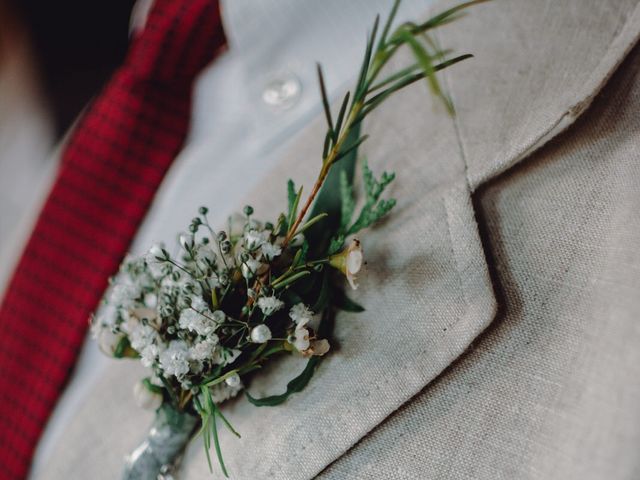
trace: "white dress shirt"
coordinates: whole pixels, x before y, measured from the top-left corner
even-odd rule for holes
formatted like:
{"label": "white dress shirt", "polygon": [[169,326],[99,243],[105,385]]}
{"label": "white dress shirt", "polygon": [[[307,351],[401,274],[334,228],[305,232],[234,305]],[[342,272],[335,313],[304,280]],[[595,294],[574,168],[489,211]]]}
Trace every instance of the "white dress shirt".
{"label": "white dress shirt", "polygon": [[[153,242],[162,241],[169,245],[173,244],[177,233],[185,230],[201,204],[209,207],[209,221],[222,226],[229,215],[242,209],[241,200],[261,179],[278,158],[286,144],[322,110],[315,68],[317,60],[323,65],[329,94],[333,99],[343,94],[357,76],[364,49],[367,30],[371,28],[376,13],[386,14],[391,6],[391,0],[247,0],[223,0],[221,8],[229,49],[201,74],[195,88],[191,130],[183,150],[176,159],[164,180],[150,209],[135,238],[131,249],[134,254],[144,252]],[[42,468],[70,418],[108,362],[116,361],[101,355],[93,341],[87,339],[73,375],[52,416],[37,449],[33,472]],[[414,19],[426,11],[431,0],[405,0],[398,16],[399,20]],[[318,168],[321,151],[316,158],[300,158],[312,168]],[[285,198],[285,181],[280,185],[263,185],[281,192]]]}

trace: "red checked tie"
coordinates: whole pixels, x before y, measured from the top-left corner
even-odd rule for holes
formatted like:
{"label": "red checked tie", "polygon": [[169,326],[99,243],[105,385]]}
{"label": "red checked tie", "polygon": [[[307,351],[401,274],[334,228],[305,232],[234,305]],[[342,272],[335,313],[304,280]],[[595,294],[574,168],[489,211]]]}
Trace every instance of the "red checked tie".
{"label": "red checked tie", "polygon": [[87,330],[89,316],[99,302],[110,276],[116,271],[168,168],[183,144],[189,121],[192,83],[195,76],[217,53],[225,42],[217,0],[155,0],[144,30],[133,42],[124,64],[115,74],[78,124],[64,151],[58,176],[38,220],[0,308],[0,479],[21,479],[26,477],[34,450],[45,424],[70,374]]}

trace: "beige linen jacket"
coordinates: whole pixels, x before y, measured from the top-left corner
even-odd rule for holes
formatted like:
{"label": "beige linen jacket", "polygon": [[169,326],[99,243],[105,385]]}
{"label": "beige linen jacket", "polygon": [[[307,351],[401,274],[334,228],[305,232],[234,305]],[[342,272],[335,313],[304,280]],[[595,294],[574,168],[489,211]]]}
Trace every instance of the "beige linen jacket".
{"label": "beige linen jacket", "polygon": [[[634,48],[640,34],[640,0],[499,0],[473,8],[469,15],[439,31],[440,44],[460,52],[471,51],[476,57],[447,71],[444,80],[458,111],[454,119],[434,105],[424,85],[413,87],[386,103],[364,127],[373,139],[362,149],[375,171],[394,170],[399,174],[392,193],[398,200],[397,209],[384,225],[361,236],[368,264],[355,298],[368,309],[362,314],[342,314],[337,318],[335,351],[321,365],[310,385],[279,408],[254,408],[242,397],[224,405],[224,412],[243,436],[240,440],[224,432],[221,439],[230,475],[235,479],[639,479],[640,474],[640,47]],[[120,476],[124,456],[140,442],[152,418],[134,405],[130,389],[141,373],[135,362],[115,362],[71,422],[42,479],[112,479]],[[320,117],[294,143],[257,192],[247,199],[263,218],[280,210],[282,177],[310,184],[323,137],[323,121]],[[255,395],[279,391],[302,367],[296,360],[287,358],[249,386]],[[223,478],[217,469],[210,475],[199,438],[186,451],[181,479],[192,480]],[[394,66],[412,61],[407,53]]]}

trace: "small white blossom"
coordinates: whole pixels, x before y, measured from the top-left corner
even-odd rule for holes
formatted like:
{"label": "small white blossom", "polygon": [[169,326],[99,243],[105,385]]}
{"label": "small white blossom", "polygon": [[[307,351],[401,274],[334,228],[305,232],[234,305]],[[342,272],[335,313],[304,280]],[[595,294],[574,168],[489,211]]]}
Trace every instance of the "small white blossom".
{"label": "small white blossom", "polygon": [[160,354],[160,365],[165,374],[169,376],[174,376],[180,379],[189,372],[189,351],[186,342],[182,340],[172,340],[169,344],[168,348]]}
{"label": "small white blossom", "polygon": [[243,386],[240,382],[237,386],[230,386],[224,382],[223,383],[217,384],[210,388],[212,399],[214,403],[219,404],[231,398],[236,396],[238,392],[242,390]]}
{"label": "small white blossom", "polygon": [[211,245],[199,244],[195,250],[195,259],[197,264],[200,269],[204,270],[209,267],[216,265],[216,254]]}
{"label": "small white blossom", "polygon": [[203,361],[211,359],[214,357],[214,352],[219,342],[219,338],[215,334],[211,334],[206,338],[195,343],[190,350],[190,358],[197,361]]}
{"label": "small white blossom", "polygon": [[299,351],[304,351],[308,349],[310,345],[309,332],[305,327],[299,327],[295,329],[293,336],[293,344],[295,348]]}
{"label": "small white blossom", "polygon": [[280,300],[274,296],[270,296],[266,297],[260,297],[257,302],[258,306],[261,310],[265,316],[269,316],[279,310],[284,306],[284,302]]}
{"label": "small white blossom", "polygon": [[189,298],[191,298],[191,307],[196,310],[200,312],[203,312],[208,310],[208,306],[204,299],[199,295],[193,295]]}
{"label": "small white blossom", "polygon": [[134,386],[134,399],[137,405],[142,408],[147,410],[151,410],[156,411],[162,404],[163,398],[161,394],[156,392],[152,392],[143,382],[137,382]]}
{"label": "small white blossom", "polygon": [[359,239],[354,239],[346,249],[330,258],[330,265],[341,271],[346,277],[350,285],[354,290],[357,289],[356,276],[361,269],[363,262],[363,253]]}
{"label": "small white blossom", "polygon": [[207,311],[201,313],[191,308],[186,308],[180,314],[179,321],[179,325],[182,329],[197,333],[199,335],[206,336],[214,332],[217,328],[217,324],[211,317],[211,312]]}
{"label": "small white blossom", "polygon": [[258,271],[261,265],[259,261],[253,258],[249,258],[246,262],[242,262],[241,270],[244,278],[248,279],[253,278]]}
{"label": "small white blossom", "polygon": [[147,347],[156,343],[159,339],[159,333],[150,325],[144,325],[138,322],[131,322],[128,326],[130,343],[133,349],[140,353]]}
{"label": "small white blossom", "polygon": [[297,326],[300,327],[307,325],[312,319],[314,314],[306,305],[302,303],[298,303],[291,308],[289,315],[290,317]]}
{"label": "small white blossom", "polygon": [[112,289],[109,301],[112,305],[121,306],[126,308],[133,305],[136,299],[141,296],[141,291],[140,286],[127,284],[116,284]]}
{"label": "small white blossom", "polygon": [[257,249],[265,243],[265,233],[268,235],[268,232],[263,232],[253,229],[251,229],[244,234],[244,240],[246,248],[250,251]]}
{"label": "small white blossom", "polygon": [[164,344],[161,343],[157,344],[151,344],[146,346],[139,352],[141,359],[142,365],[148,368],[152,366],[156,363],[160,354],[166,347]]}
{"label": "small white blossom", "polygon": [[263,255],[267,261],[271,261],[282,253],[282,250],[280,246],[267,242],[261,245],[261,250]]}
{"label": "small white blossom", "polygon": [[272,333],[268,326],[264,324],[262,324],[253,328],[250,335],[252,342],[257,343],[265,343],[272,338]]}

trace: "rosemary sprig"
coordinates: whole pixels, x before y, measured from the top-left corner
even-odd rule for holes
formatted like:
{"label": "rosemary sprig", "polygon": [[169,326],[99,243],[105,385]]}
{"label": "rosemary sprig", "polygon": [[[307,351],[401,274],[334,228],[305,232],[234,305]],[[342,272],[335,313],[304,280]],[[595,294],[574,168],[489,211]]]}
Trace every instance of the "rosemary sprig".
{"label": "rosemary sprig", "polygon": [[[334,123],[324,77],[320,64],[317,69],[322,102],[328,128],[325,137],[322,166],[312,189],[294,221],[290,221],[283,248],[287,246],[293,237],[299,233],[299,228],[333,166],[342,158],[362,144],[367,139],[366,135],[359,136],[347,145],[347,139],[355,127],[385,100],[398,91],[422,79],[426,79],[433,94],[442,101],[449,112],[454,113],[453,104],[442,88],[436,76],[437,72],[473,56],[468,54],[446,59],[447,52],[438,48],[436,42],[428,35],[429,31],[450,22],[458,17],[461,11],[473,5],[487,0],[475,0],[458,5],[420,24],[403,23],[390,33],[401,0],[395,0],[393,6],[380,35],[378,36],[380,17],[377,16],[372,30],[367,39],[365,54],[353,94],[347,92],[342,103],[335,123]],[[390,75],[382,81],[376,82],[382,70],[403,44],[410,48],[417,60],[415,64]],[[301,190],[296,201],[296,208],[300,198]],[[375,96],[368,98],[375,91]]]}

